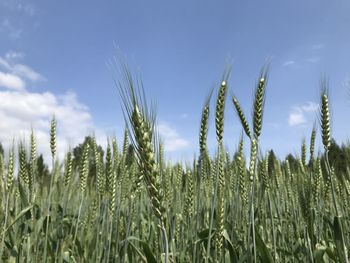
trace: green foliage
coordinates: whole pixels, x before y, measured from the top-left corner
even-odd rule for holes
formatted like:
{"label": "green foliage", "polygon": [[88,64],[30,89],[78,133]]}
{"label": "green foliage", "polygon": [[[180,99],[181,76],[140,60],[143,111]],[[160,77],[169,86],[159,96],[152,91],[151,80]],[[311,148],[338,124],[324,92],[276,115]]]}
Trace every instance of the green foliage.
{"label": "green foliage", "polygon": [[[225,99],[228,88],[226,81],[220,87],[215,111],[211,111],[208,98],[205,104],[200,122],[200,157],[189,164],[167,162],[164,158],[164,145],[158,141],[154,127],[155,117],[142,100],[132,100],[124,94],[127,101],[126,116],[130,117],[120,150],[115,140],[104,149],[90,136],[85,137],[84,142],[76,147],[60,163],[56,145],[56,121],[51,122],[50,152],[56,161],[48,168],[42,155],[36,156],[36,148],[32,140],[30,145],[20,144],[18,158],[12,149],[4,154],[0,143],[1,178],[0,191],[0,262],[9,262],[206,262],[311,262],[318,263],[347,262],[350,236],[350,143],[340,145],[330,137],[328,98],[322,93],[320,133],[325,152],[315,155],[316,133],[313,128],[310,144],[310,159],[307,161],[306,142],[302,144],[300,158],[291,154],[281,161],[271,149],[265,156],[261,154],[258,140],[262,130],[266,75],[263,71],[264,83],[259,79],[253,109],[253,124],[250,128],[238,101],[233,102],[244,132],[238,143],[237,153],[226,153],[223,136]],[[214,155],[209,155],[206,142],[211,112],[215,112],[218,149]],[[244,152],[250,146],[251,152],[247,159]],[[250,145],[243,139],[245,135],[251,141]],[[132,77],[125,72],[130,82]]]}
{"label": "green foliage", "polygon": [[[73,149],[73,169],[79,169],[80,165],[82,161],[83,153],[85,145],[89,145],[90,149],[94,149],[96,146],[96,150],[99,154],[101,159],[103,158],[104,154],[104,152],[102,146],[98,145],[94,146],[94,138],[91,136],[86,136],[84,139],[83,143],[80,144]],[[89,161],[89,165],[88,180],[94,182],[96,181],[96,160],[94,155],[94,151],[89,151],[88,156]]]}

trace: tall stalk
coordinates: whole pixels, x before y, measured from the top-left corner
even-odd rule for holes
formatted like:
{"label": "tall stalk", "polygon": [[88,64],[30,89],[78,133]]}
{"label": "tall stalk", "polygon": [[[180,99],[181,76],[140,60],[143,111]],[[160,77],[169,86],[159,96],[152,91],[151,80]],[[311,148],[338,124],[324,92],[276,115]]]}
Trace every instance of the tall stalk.
{"label": "tall stalk", "polygon": [[144,176],[143,177],[154,215],[158,219],[161,232],[163,237],[164,247],[164,262],[168,263],[169,259],[169,248],[167,235],[165,227],[166,210],[163,203],[163,197],[160,191],[159,178],[160,174],[159,165],[154,155],[159,153],[154,145],[159,145],[157,141],[157,135],[154,127],[156,118],[154,109],[149,109],[141,86],[139,89],[135,89],[133,79],[129,71],[124,67],[124,83],[119,83],[119,90],[124,106],[124,114],[126,119],[131,127],[132,139],[131,137],[138,158],[140,170],[142,170]]}
{"label": "tall stalk", "polygon": [[333,206],[334,206],[336,217],[339,222],[340,235],[342,248],[344,255],[343,261],[347,263],[349,262],[348,257],[347,249],[345,243],[344,235],[342,227],[341,216],[337,203],[336,198],[336,193],[333,180],[334,180],[330,165],[328,156],[329,150],[331,143],[331,137],[330,116],[329,103],[328,99],[326,83],[323,81],[323,89],[321,92],[321,104],[320,117],[322,132],[322,141],[324,146],[325,154],[325,161],[326,169],[331,186]]}
{"label": "tall stalk", "polygon": [[48,190],[49,194],[48,195],[48,204],[46,214],[46,220],[47,218],[46,225],[45,241],[44,250],[44,259],[46,263],[47,259],[47,255],[48,237],[49,233],[50,215],[51,200],[52,196],[54,179],[55,173],[55,167],[56,147],[56,122],[55,117],[51,120],[50,133],[50,145],[52,161],[52,170],[50,178],[50,187]]}

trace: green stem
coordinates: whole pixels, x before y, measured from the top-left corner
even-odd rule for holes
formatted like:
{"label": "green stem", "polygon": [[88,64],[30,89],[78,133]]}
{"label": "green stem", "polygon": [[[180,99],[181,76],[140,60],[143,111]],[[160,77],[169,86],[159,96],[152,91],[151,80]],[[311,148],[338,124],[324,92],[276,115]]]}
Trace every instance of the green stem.
{"label": "green stem", "polygon": [[272,230],[273,240],[273,244],[274,256],[275,262],[277,258],[276,241],[276,236],[274,223],[273,219],[272,206],[269,193],[267,190],[267,195],[268,199],[269,209],[271,221]]}
{"label": "green stem", "polygon": [[[255,217],[254,212],[255,214],[254,207],[254,202],[255,188],[257,172],[257,156],[255,156],[254,165],[253,180],[251,188],[251,193],[249,203],[250,203],[249,207],[250,211],[249,210],[250,215],[250,219],[248,231],[248,248],[250,245],[250,240],[251,236],[250,236],[252,233],[253,249],[254,263],[258,262],[257,261],[256,248],[255,229]],[[256,138],[256,152],[258,152],[258,141]],[[251,249],[249,248],[250,254],[249,252],[250,256],[248,257],[251,257]]]}
{"label": "green stem", "polygon": [[52,162],[52,171],[50,181],[50,185],[48,199],[48,204],[46,216],[47,216],[46,229],[45,240],[44,253],[44,257],[45,263],[47,260],[47,254],[48,236],[50,220],[50,214],[51,198],[53,190],[53,185],[55,169],[55,159],[53,155]]}
{"label": "green stem", "polygon": [[347,249],[345,243],[344,235],[343,233],[342,224],[340,218],[341,216],[337,206],[336,197],[336,193],[334,188],[333,179],[331,172],[331,170],[328,155],[328,150],[329,152],[328,148],[325,152],[325,160],[327,171],[330,181],[331,185],[332,193],[333,204],[335,209],[336,215],[339,219],[339,225],[341,237],[341,241],[343,246],[344,258],[346,263],[349,263],[347,253]]}
{"label": "green stem", "polygon": [[164,253],[165,251],[164,259],[164,263],[168,263],[169,261],[169,248],[167,235],[165,227],[164,222],[161,222],[161,231],[163,236],[164,244]]}
{"label": "green stem", "polygon": [[3,230],[3,233],[1,241],[0,254],[0,260],[2,257],[4,245],[4,243],[5,235],[6,231],[5,231],[7,223],[8,217],[8,212],[9,200],[10,192],[8,192],[6,200],[6,201],[5,218]]}
{"label": "green stem", "polygon": [[207,245],[207,255],[205,261],[205,263],[208,263],[209,261],[210,254],[211,236],[213,221],[215,208],[216,206],[216,202],[218,186],[218,173],[216,170],[215,174],[216,172],[215,182],[215,186],[213,195],[211,205],[211,212],[209,224],[208,242]]}
{"label": "green stem", "polygon": [[82,191],[81,196],[82,194],[81,198],[81,202],[79,208],[77,221],[76,226],[75,232],[73,240],[73,244],[75,244],[75,241],[76,239],[79,226],[79,221],[81,213],[81,211],[83,203],[84,198],[84,194]]}

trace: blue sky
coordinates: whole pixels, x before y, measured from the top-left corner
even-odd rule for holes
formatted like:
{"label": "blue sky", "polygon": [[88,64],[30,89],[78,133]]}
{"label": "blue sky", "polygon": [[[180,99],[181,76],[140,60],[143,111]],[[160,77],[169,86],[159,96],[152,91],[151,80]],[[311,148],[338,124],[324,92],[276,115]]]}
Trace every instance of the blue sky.
{"label": "blue sky", "polygon": [[[329,87],[332,111],[333,136],[340,142],[348,139],[350,104],[348,85],[350,78],[350,15],[350,2],[345,0],[333,1],[300,0],[288,1],[140,1],[104,1],[0,0],[0,140],[8,147],[14,138],[26,137],[32,126],[43,146],[42,151],[47,151],[49,118],[55,113],[58,121],[58,139],[62,152],[83,139],[84,135],[95,133],[100,142],[106,142],[106,137],[115,134],[121,140],[124,124],[118,93],[113,81],[116,75],[108,65],[116,54],[122,54],[132,71],[141,75],[148,98],[157,102],[159,130],[164,139],[168,156],[174,159],[188,159],[198,152],[198,132],[201,109],[209,89],[218,86],[227,63],[233,64],[229,83],[230,89],[238,98],[250,119],[253,90],[261,68],[269,61],[270,70],[263,129],[261,141],[263,151],[272,148],[282,158],[289,152],[298,153],[303,136],[309,139],[313,124],[317,119],[317,113],[321,78],[325,76],[329,79]],[[234,113],[231,101],[228,101],[226,111],[225,144],[231,152],[235,149],[242,129]],[[209,144],[211,151],[215,150],[214,119],[211,115]]]}

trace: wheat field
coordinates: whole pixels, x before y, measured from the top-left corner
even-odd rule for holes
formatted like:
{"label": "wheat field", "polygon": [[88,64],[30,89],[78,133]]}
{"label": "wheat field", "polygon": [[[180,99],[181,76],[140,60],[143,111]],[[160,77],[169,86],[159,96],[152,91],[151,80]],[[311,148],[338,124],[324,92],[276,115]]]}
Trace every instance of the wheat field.
{"label": "wheat field", "polygon": [[[310,139],[301,140],[300,155],[289,155],[284,159],[277,158],[272,151],[263,154],[260,148],[260,138],[263,131],[264,106],[269,74],[267,68],[263,68],[256,84],[252,105],[252,118],[247,118],[237,97],[229,92],[229,74],[225,73],[221,83],[205,98],[201,118],[198,122],[199,157],[190,162],[182,163],[171,163],[164,158],[164,147],[157,133],[156,112],[148,103],[142,88],[126,69],[121,80],[117,84],[124,107],[125,125],[124,141],[120,142],[109,137],[107,149],[102,149],[93,136],[88,136],[76,152],[68,152],[64,162],[58,162],[56,147],[56,120],[52,119],[50,132],[51,168],[47,168],[37,154],[35,131],[31,135],[29,144],[19,143],[10,150],[0,154],[1,197],[0,216],[0,262],[119,262],[241,262],[349,262],[348,252],[350,237],[350,145],[345,145],[341,148],[345,162],[345,167],[336,162],[331,126],[330,103],[327,91],[327,84],[323,82],[319,100],[319,121],[310,133]],[[225,111],[229,108],[236,111],[242,136],[236,140],[238,147],[234,153],[227,153],[223,142]],[[215,154],[209,155],[207,139],[209,129],[215,129],[217,144]],[[317,136],[321,138],[323,151],[315,154]],[[251,149],[246,157],[244,147]]]}

